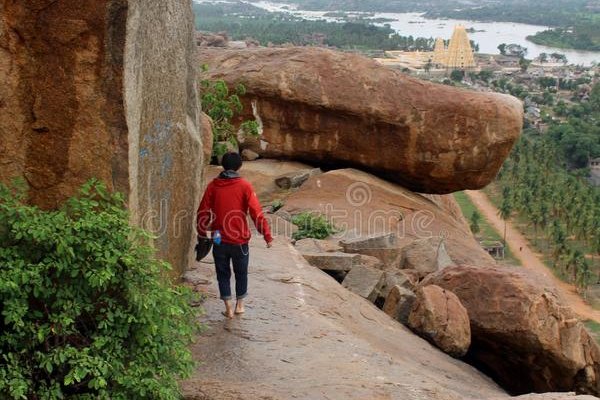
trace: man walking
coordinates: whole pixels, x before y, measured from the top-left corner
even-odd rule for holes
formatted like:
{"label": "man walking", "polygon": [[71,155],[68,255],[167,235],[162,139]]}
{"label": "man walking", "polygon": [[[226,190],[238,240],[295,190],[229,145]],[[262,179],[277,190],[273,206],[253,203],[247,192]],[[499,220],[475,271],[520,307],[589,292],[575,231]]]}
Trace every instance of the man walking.
{"label": "man walking", "polygon": [[[199,237],[206,237],[208,231],[212,231],[213,245],[213,253],[220,295],[225,304],[224,316],[231,318],[236,314],[244,314],[244,299],[247,295],[248,284],[249,242],[251,235],[247,221],[247,215],[249,214],[257,229],[264,237],[269,249],[272,245],[273,240],[268,223],[264,217],[260,203],[251,184],[240,176],[238,172],[242,165],[242,159],[238,153],[228,153],[223,156],[222,164],[224,171],[208,185],[197,213],[197,229]],[[236,306],[233,310],[230,281],[232,264],[235,276]]]}

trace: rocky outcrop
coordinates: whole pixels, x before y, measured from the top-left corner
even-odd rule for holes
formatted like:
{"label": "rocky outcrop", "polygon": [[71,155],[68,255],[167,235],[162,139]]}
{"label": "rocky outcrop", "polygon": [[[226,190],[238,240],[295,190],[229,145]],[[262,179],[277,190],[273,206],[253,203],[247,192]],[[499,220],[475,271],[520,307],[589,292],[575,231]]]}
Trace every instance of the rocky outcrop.
{"label": "rocky outcrop", "polygon": [[472,344],[467,357],[473,363],[485,369],[498,382],[509,390],[517,394],[552,391],[573,391],[598,395],[600,391],[600,349],[579,321],[568,308],[562,306],[554,293],[523,273],[510,269],[497,267],[483,268],[461,266],[447,268],[429,277],[424,284],[435,284],[456,294],[468,312],[472,331]]}
{"label": "rocky outcrop", "polygon": [[[494,262],[473,237],[463,218],[457,218],[448,210],[455,209],[456,204],[452,196],[423,196],[363,172],[351,169],[328,172],[311,178],[297,191],[287,195],[284,206],[280,211],[289,216],[305,211],[314,211],[324,215],[341,231],[333,237],[340,237],[342,248],[345,242],[348,251],[361,253],[393,260],[400,256],[401,248],[419,239],[443,237],[447,253],[455,263],[489,264]],[[385,240],[388,234],[394,233],[394,239]],[[379,237],[379,242],[368,241]],[[353,239],[344,239],[349,234]]]}
{"label": "rocky outcrop", "polygon": [[198,201],[202,154],[196,81],[197,61],[193,36],[193,16],[190,2],[185,0],[158,1],[120,0],[7,1],[0,0],[0,76],[4,77],[0,90],[0,181],[7,182],[15,178],[24,178],[28,186],[30,202],[47,209],[57,207],[90,178],[99,178],[112,189],[125,193],[131,210],[132,221],[154,233],[159,256],[171,262],[179,273],[186,267],[194,223],[193,210]]}
{"label": "rocky outcrop", "polygon": [[227,32],[220,32],[216,33],[196,31],[195,38],[197,46],[202,47],[227,47],[229,43],[229,38]]}
{"label": "rocky outcrop", "polygon": [[445,352],[455,357],[461,357],[466,354],[471,343],[471,333],[468,313],[456,295],[435,285],[429,285],[419,289],[412,309],[408,319],[408,323],[410,327]]}
{"label": "rocky outcrop", "polygon": [[523,106],[517,99],[506,95],[468,91],[415,79],[383,66],[362,56],[323,49],[303,48],[265,48],[236,50],[201,49],[200,62],[209,64],[208,79],[223,79],[232,86],[243,82],[248,92],[244,98],[246,118],[256,117],[260,124],[262,133],[260,140],[246,142],[241,146],[250,148],[265,157],[294,159],[325,166],[362,168],[416,191],[430,193],[447,193],[463,189],[477,189],[485,186],[494,178],[522,130]]}

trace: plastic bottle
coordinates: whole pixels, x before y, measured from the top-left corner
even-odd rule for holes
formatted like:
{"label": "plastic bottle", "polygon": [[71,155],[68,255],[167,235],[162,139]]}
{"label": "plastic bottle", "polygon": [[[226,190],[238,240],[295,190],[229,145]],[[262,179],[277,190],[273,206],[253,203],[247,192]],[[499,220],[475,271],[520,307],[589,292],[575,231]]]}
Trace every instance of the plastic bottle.
{"label": "plastic bottle", "polygon": [[216,230],[213,236],[213,240],[216,245],[220,245],[221,243],[222,238],[221,234],[219,230]]}

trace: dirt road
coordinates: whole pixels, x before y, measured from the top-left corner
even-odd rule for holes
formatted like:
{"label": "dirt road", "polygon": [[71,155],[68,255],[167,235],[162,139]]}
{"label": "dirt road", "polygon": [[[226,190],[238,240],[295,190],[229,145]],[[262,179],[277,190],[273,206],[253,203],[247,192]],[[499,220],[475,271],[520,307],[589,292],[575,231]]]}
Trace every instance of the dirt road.
{"label": "dirt road", "polygon": [[[507,244],[511,249],[514,255],[520,260],[524,267],[543,277],[556,287],[559,293],[567,304],[583,319],[590,319],[600,323],[600,311],[594,309],[588,304],[578,295],[574,286],[561,280],[554,275],[542,261],[542,256],[533,250],[531,245],[527,239],[509,222],[507,224]],[[504,222],[498,215],[498,211],[488,198],[485,193],[478,191],[466,191],[466,193],[479,210],[494,228],[503,236],[504,230]]]}

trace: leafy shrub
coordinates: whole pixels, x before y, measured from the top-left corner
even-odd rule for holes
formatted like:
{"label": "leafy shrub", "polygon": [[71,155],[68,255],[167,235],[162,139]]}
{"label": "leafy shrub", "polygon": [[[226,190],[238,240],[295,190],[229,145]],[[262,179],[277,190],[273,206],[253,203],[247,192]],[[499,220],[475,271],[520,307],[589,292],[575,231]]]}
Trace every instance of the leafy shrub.
{"label": "leafy shrub", "polygon": [[[225,81],[221,80],[212,81],[205,79],[200,82],[202,104],[205,111],[211,118],[213,122],[213,157],[219,157],[225,154],[228,148],[225,143],[229,142],[234,148],[238,148],[238,132],[232,122],[233,118],[244,110],[240,99],[246,92],[246,88],[241,84],[237,85],[234,92],[231,93]],[[243,136],[259,136],[259,125],[257,121],[252,120],[250,121],[244,121],[239,128],[239,134]],[[203,70],[207,71],[207,66],[203,65]]]}
{"label": "leafy shrub", "polygon": [[271,212],[274,213],[283,208],[285,204],[284,203],[281,199],[280,199],[273,201],[273,202],[271,206]]}
{"label": "leafy shrub", "polygon": [[73,198],[59,211],[46,211],[24,204],[22,191],[0,187],[0,399],[180,399],[176,379],[190,375],[194,365],[188,346],[198,326],[196,312],[190,307],[191,293],[187,290],[170,284],[165,277],[168,265],[155,259],[153,249],[148,246],[149,234],[130,226],[122,195],[108,193],[102,184],[91,182],[82,188],[78,197]]}
{"label": "leafy shrub", "polygon": [[304,212],[297,215],[292,218],[292,223],[298,226],[299,230],[293,234],[293,239],[298,240],[306,238],[324,239],[336,233],[337,231],[333,225],[322,215],[309,212]]}

